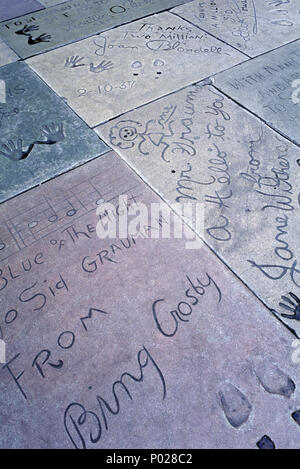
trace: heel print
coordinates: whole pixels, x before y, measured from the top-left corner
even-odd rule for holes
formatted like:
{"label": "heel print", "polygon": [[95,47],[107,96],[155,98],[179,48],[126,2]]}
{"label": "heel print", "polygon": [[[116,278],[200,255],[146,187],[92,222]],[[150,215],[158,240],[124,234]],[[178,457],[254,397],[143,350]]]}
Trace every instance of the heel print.
{"label": "heel print", "polygon": [[262,362],[257,365],[255,369],[255,373],[260,383],[263,387],[268,393],[281,395],[285,397],[290,398],[295,390],[295,384],[291,378],[284,372],[275,365],[272,364],[272,363]]}

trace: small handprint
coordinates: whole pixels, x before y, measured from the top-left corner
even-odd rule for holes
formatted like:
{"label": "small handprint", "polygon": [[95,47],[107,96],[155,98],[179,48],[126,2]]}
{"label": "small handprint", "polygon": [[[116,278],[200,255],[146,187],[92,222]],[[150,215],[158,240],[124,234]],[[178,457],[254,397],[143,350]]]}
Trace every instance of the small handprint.
{"label": "small handprint", "polygon": [[29,154],[33,146],[29,146],[27,150],[23,152],[23,144],[22,139],[18,139],[16,144],[11,140],[8,141],[7,144],[2,144],[2,151],[0,151],[0,155],[2,155],[8,158],[13,161],[18,161],[26,158]]}
{"label": "small handprint", "polygon": [[62,122],[61,124],[50,123],[48,126],[46,125],[41,128],[41,130],[46,137],[47,139],[46,141],[41,143],[53,144],[64,140],[65,136],[63,132],[63,126]]}
{"label": "small handprint", "polygon": [[94,62],[90,63],[90,71],[94,73],[99,73],[113,68],[113,64],[111,61],[107,61],[103,60],[98,66],[94,66]]}
{"label": "small handprint", "polygon": [[28,33],[32,31],[35,31],[39,29],[39,26],[35,25],[26,25],[20,30],[15,32],[16,34],[23,35],[29,35]]}
{"label": "small handprint", "polygon": [[278,305],[294,314],[287,314],[281,313],[282,316],[289,319],[293,319],[298,320],[300,321],[300,300],[294,293],[290,292],[289,293],[290,297],[295,301],[293,301],[289,298],[285,296],[282,296],[282,300],[289,304],[281,303]]}
{"label": "small handprint", "polygon": [[84,64],[79,64],[80,61],[84,59],[84,57],[80,57],[77,55],[75,56],[67,57],[65,63],[64,67],[74,68],[82,66],[86,65]]}
{"label": "small handprint", "polygon": [[39,43],[44,42],[48,42],[50,41],[52,36],[45,33],[44,33],[34,39],[31,35],[28,40],[28,44],[30,44],[30,45]]}

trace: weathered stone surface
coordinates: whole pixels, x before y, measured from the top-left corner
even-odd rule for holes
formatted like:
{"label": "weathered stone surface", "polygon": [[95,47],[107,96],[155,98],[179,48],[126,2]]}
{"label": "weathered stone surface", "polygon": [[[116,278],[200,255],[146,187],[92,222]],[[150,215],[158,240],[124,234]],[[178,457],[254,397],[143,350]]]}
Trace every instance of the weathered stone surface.
{"label": "weathered stone surface", "polygon": [[43,9],[45,7],[39,1],[35,0],[1,0],[0,5],[0,22],[5,21],[10,19],[15,18],[28,13]]}
{"label": "weathered stone surface", "polygon": [[300,150],[211,86],[198,84],[159,100],[96,128],[99,135],[110,145],[169,203],[199,202],[203,204],[205,223],[201,234],[213,249],[268,307],[274,309],[281,319],[300,334],[300,295],[299,242],[300,235],[299,212],[299,166]]}
{"label": "weathered stone surface", "polygon": [[299,4],[297,0],[216,0],[213,2],[196,0],[186,5],[181,5],[172,10],[176,14],[190,21],[206,31],[210,33],[248,55],[254,57],[268,51],[292,41],[300,38],[300,16]]}
{"label": "weathered stone surface", "polygon": [[68,99],[68,103],[91,127],[131,109],[196,81],[244,60],[245,56],[186,22],[169,13],[165,12],[112,30],[105,33],[28,60],[28,64],[58,93]]}
{"label": "weathered stone surface", "polygon": [[41,0],[41,2],[45,7],[49,7],[57,5],[65,2],[67,0]]}
{"label": "weathered stone surface", "polygon": [[5,43],[5,42],[0,39],[0,67],[2,66],[18,60],[18,57],[13,50],[10,49]]}
{"label": "weathered stone surface", "polygon": [[3,22],[0,26],[0,36],[4,37],[11,46],[23,59],[68,43],[90,36],[121,24],[127,23],[135,19],[157,12],[162,11],[184,2],[186,0],[124,0],[116,5],[115,0],[71,0],[41,11],[18,18],[18,21]]}
{"label": "weathered stone surface", "polygon": [[[270,446],[272,440],[277,448],[296,448],[300,445],[297,413],[299,406],[299,365],[292,361],[291,344],[294,336],[284,328],[206,247],[195,250],[186,249],[185,239],[147,239],[148,227],[141,227],[142,237],[127,239],[99,239],[95,231],[98,220],[114,219],[119,194],[128,194],[128,202],[117,211],[134,214],[135,203],[142,202],[149,206],[160,199],[112,152],[3,204],[0,217],[1,247],[1,272],[0,287],[1,301],[0,332],[6,343],[6,363],[0,370],[1,409],[0,444],[2,448],[147,448],[253,448]],[[260,380],[275,388],[275,377],[269,382],[273,366],[298,385],[289,397],[267,392],[257,379],[257,363],[261,358],[273,365],[260,370]],[[113,207],[105,214],[105,205],[96,216],[97,200],[113,201]],[[68,216],[71,201],[77,212]]]}
{"label": "weathered stone surface", "polygon": [[17,62],[0,68],[0,79],[5,81],[6,89],[6,103],[1,103],[0,126],[0,201],[5,200],[66,171],[107,151],[107,147],[84,122],[73,113],[65,103],[34,74],[26,64]]}
{"label": "weathered stone surface", "polygon": [[247,62],[246,66],[238,66],[230,71],[230,73],[221,73],[214,78],[215,85],[220,89],[266,121],[272,127],[299,144],[300,144],[300,138],[299,128],[300,120],[300,40],[290,44]]}

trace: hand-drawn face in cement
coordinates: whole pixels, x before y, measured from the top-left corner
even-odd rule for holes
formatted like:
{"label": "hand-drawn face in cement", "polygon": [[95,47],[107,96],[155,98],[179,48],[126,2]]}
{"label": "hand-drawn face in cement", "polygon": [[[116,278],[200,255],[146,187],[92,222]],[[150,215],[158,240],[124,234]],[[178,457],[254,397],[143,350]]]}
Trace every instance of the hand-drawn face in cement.
{"label": "hand-drawn face in cement", "polygon": [[116,125],[111,128],[110,135],[110,140],[112,144],[122,149],[131,148],[135,145],[134,140],[139,136],[138,128],[142,128],[142,124],[136,121],[128,120],[124,120],[126,121],[121,121]]}
{"label": "hand-drawn face in cement", "polygon": [[119,133],[120,137],[125,140],[128,141],[134,140],[137,136],[137,129],[133,127],[124,127],[126,128],[122,128]]}
{"label": "hand-drawn face in cement", "polygon": [[[148,120],[144,125],[136,121],[130,120],[121,121],[111,128],[109,136],[110,138],[110,143],[122,149],[127,149],[135,147],[140,154],[144,156],[148,156],[154,147],[161,149],[161,156],[164,161],[171,162],[166,156],[172,142],[167,142],[174,134],[172,127],[174,121],[172,117],[177,107],[172,105],[171,106],[162,108],[164,109],[158,120],[152,119]],[[178,151],[177,143],[175,143],[174,151]]]}
{"label": "hand-drawn face in cement", "polygon": [[[162,69],[165,64],[165,62],[164,61],[160,59],[157,59],[153,61],[152,65],[154,68],[155,73],[154,78],[157,79],[162,75]],[[137,60],[131,64],[131,68],[133,69],[133,75],[134,77],[138,77],[140,75],[140,71],[142,71],[143,67],[143,63]]]}

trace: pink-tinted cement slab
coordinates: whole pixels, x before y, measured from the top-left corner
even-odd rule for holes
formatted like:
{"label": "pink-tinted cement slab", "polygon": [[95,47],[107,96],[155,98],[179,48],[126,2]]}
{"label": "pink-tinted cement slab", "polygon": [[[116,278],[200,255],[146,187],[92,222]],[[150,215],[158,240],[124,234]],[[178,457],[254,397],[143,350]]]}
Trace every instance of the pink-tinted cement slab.
{"label": "pink-tinted cement slab", "polygon": [[[187,250],[185,239],[147,239],[148,225],[140,227],[143,236],[133,239],[99,239],[95,231],[98,222],[113,219],[114,210],[105,213],[103,201],[118,205],[118,194],[128,194],[127,205],[117,209],[116,214],[131,212],[139,201],[147,205],[160,200],[113,152],[93,161],[3,204],[0,216],[1,235],[0,316],[1,336],[6,345],[6,362],[0,370],[0,447],[5,448],[248,448],[273,444],[278,448],[295,448],[299,446],[300,429],[296,421],[300,404],[298,351],[292,334],[258,302],[205,246]],[[164,217],[159,220],[164,228],[169,222]]]}

